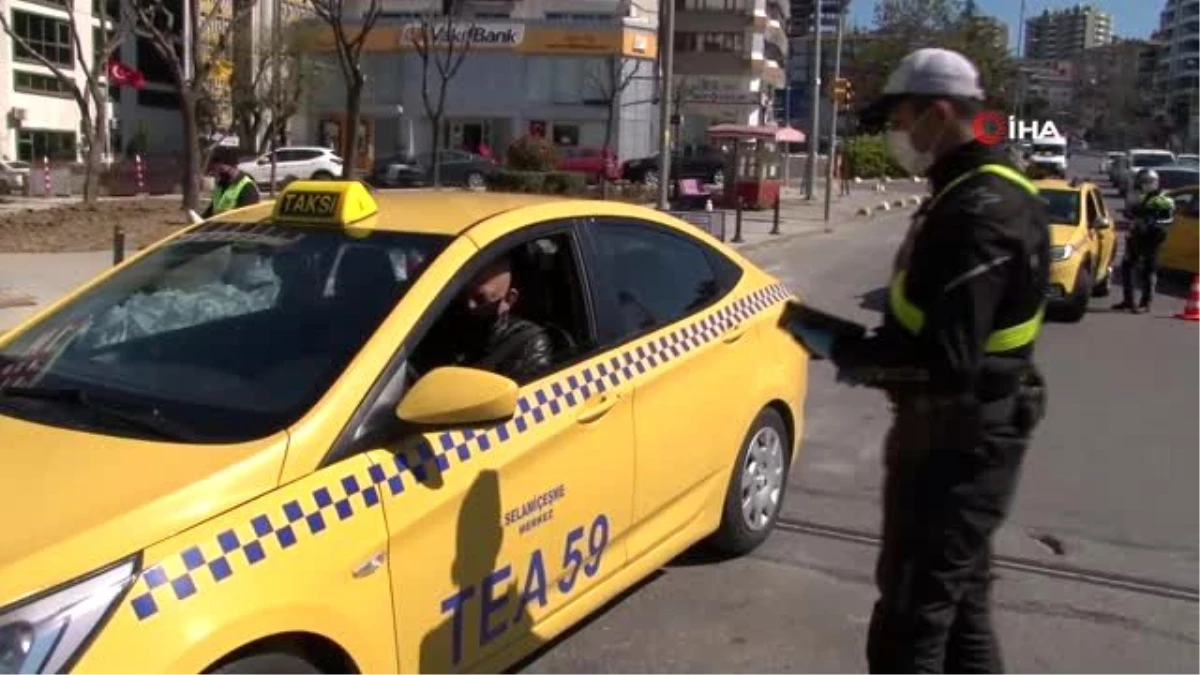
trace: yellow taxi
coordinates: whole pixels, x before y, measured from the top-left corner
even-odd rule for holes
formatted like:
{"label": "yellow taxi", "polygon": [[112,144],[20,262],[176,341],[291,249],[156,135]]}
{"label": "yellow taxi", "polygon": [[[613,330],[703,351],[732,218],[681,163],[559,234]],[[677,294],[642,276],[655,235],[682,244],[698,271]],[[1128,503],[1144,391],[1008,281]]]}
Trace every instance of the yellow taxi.
{"label": "yellow taxi", "polygon": [[1159,264],[1164,269],[1198,274],[1200,265],[1200,198],[1197,185],[1168,191],[1176,205],[1175,217],[1160,252]]}
{"label": "yellow taxi", "polygon": [[[0,672],[494,672],[521,659],[699,541],[739,555],[761,544],[775,524],[800,436],[809,356],[780,324],[792,293],[705,232],[663,213],[631,205],[519,195],[448,193],[372,194],[358,182],[293,182],[275,202],[246,207],[190,227],[131,258],[0,338],[0,512],[9,515],[0,537]],[[475,281],[501,262],[512,275],[505,297],[514,314],[553,340],[552,359],[515,380],[455,355],[480,346],[473,329]]]}
{"label": "yellow taxi", "polygon": [[1081,320],[1086,312],[1089,300],[1092,296],[1103,297],[1110,291],[1116,246],[1116,233],[1113,220],[1103,200],[1100,190],[1091,182],[1069,182],[1059,179],[1043,179],[1034,181],[1044,202],[1051,225],[1051,264],[1048,302],[1057,315],[1072,322]]}

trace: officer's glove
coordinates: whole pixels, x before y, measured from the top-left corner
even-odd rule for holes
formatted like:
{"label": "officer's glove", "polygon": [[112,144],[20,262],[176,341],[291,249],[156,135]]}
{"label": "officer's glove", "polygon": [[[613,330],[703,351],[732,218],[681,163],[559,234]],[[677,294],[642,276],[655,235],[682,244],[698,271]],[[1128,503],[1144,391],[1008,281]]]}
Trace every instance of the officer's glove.
{"label": "officer's glove", "polygon": [[790,332],[798,339],[814,358],[821,359],[827,359],[831,358],[836,340],[835,334],[829,331],[808,326],[794,319],[790,324]]}

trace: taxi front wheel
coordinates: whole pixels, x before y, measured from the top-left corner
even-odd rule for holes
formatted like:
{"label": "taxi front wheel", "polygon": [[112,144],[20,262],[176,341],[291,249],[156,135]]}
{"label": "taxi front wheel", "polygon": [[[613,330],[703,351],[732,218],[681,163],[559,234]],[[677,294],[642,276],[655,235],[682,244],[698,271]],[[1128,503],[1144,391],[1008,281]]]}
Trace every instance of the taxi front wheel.
{"label": "taxi front wheel", "polygon": [[265,652],[252,655],[229,662],[211,672],[216,673],[239,674],[281,674],[285,673],[300,674],[314,674],[322,672],[314,665],[301,657],[285,652]]}
{"label": "taxi front wheel", "polygon": [[784,420],[776,410],[768,407],[763,409],[754,420],[742,444],[726,493],[721,524],[708,543],[714,549],[730,555],[743,555],[758,547],[768,536],[775,525],[786,489],[790,457],[791,442]]}

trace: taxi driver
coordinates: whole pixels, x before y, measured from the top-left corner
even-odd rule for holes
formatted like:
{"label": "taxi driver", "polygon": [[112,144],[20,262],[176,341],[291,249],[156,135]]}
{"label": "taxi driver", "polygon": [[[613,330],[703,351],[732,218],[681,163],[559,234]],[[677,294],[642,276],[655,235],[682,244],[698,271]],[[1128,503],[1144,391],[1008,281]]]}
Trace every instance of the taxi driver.
{"label": "taxi driver", "polygon": [[456,365],[478,368],[508,377],[522,384],[546,372],[552,364],[554,345],[547,331],[542,327],[526,319],[516,316],[512,311],[520,296],[520,290],[514,285],[511,264],[507,257],[503,257],[484,268],[467,287],[457,309],[457,343],[454,361]]}

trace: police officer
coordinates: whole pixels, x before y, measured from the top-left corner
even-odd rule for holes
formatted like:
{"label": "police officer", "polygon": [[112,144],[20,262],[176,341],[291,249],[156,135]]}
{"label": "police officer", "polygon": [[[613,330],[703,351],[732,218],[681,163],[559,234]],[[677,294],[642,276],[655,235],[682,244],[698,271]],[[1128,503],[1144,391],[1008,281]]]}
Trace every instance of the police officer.
{"label": "police officer", "polygon": [[208,219],[225,211],[259,203],[260,195],[253,179],[248,175],[240,171],[234,166],[224,163],[219,163],[214,166],[216,182],[209,207],[205,211],[202,217]]}
{"label": "police officer", "polygon": [[[1134,185],[1142,198],[1129,210],[1133,225],[1126,237],[1126,248],[1121,267],[1123,291],[1123,301],[1113,306],[1114,310],[1122,310],[1140,313],[1148,312],[1154,296],[1154,288],[1159,252],[1174,218],[1175,206],[1173,200],[1160,189],[1158,173],[1150,169],[1143,169],[1136,175]],[[1140,304],[1134,306],[1134,276],[1135,268],[1138,273],[1138,282],[1141,286]]]}
{"label": "police officer", "polygon": [[995,672],[1004,669],[989,610],[991,539],[1007,515],[1030,433],[1042,415],[1043,388],[1031,359],[1042,318],[1049,263],[1048,220],[1034,186],[1012,163],[1004,150],[975,141],[970,125],[984,98],[976,68],[963,55],[943,49],[920,49],[903,59],[887,81],[883,97],[868,111],[887,115],[889,150],[906,170],[929,177],[932,195],[914,216],[907,238],[896,257],[884,324],[870,335],[839,338],[813,324],[793,328],[814,353],[832,358],[840,381],[882,388],[890,398],[895,419],[886,439],[883,534],[876,575],[879,596],[871,618],[866,655],[871,672]]}

